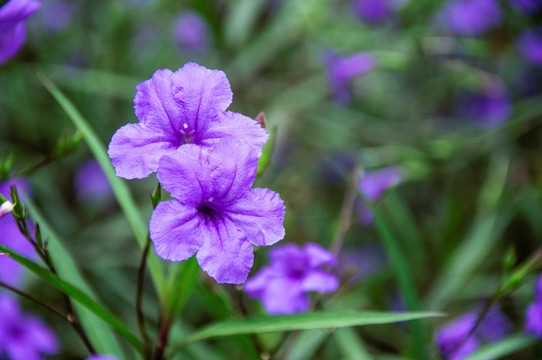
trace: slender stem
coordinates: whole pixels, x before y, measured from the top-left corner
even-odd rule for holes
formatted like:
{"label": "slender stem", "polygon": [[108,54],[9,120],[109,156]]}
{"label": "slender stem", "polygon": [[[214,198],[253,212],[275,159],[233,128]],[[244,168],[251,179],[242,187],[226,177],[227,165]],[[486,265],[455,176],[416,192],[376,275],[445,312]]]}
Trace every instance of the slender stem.
{"label": "slender stem", "polygon": [[0,282],[0,286],[10,291],[28,299],[46,308],[55,313],[65,320],[69,321],[67,313],[51,304],[47,303],[31,294],[19,289],[13,287],[1,281]]}
{"label": "slender stem", "polygon": [[142,297],[143,291],[146,262],[147,257],[150,246],[150,236],[148,236],[146,244],[143,251],[138,270],[137,280],[136,301],[136,310],[137,320],[138,326],[142,336],[144,342],[145,352],[145,359],[152,359],[151,341],[146,331],[144,315],[142,309]]}
{"label": "slender stem", "polygon": [[35,171],[50,164],[56,160],[58,159],[54,157],[46,157],[46,158],[25,168],[19,170],[13,173],[8,177],[11,178],[11,179],[32,174]]}
{"label": "slender stem", "polygon": [[[61,291],[61,294],[64,300],[67,311],[66,319],[71,323],[74,330],[78,333],[88,350],[92,354],[97,354],[85,331],[81,325],[72,304],[70,297],[66,293]],[[58,276],[58,274],[47,249],[44,247],[40,248],[37,243],[32,237],[25,221],[16,221],[19,229],[32,245],[44,263],[52,273]]]}
{"label": "slender stem", "polygon": [[339,219],[339,224],[329,249],[337,256],[340,251],[347,233],[351,226],[351,220],[358,191],[358,180],[361,172],[359,168],[355,168],[352,174],[349,185],[342,204]]}
{"label": "slender stem", "polygon": [[161,316],[158,326],[158,339],[155,350],[153,360],[163,360],[166,347],[167,347],[170,328],[171,326],[171,319],[167,319]]}

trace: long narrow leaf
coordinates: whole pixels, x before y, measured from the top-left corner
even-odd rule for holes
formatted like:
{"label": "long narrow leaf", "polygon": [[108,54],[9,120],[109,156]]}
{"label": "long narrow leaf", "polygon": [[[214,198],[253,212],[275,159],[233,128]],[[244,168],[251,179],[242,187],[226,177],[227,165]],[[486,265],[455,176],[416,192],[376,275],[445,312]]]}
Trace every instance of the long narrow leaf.
{"label": "long narrow leaf", "polygon": [[78,302],[94,313],[101,319],[115,329],[139,351],[143,353],[143,346],[139,340],[113,315],[93,300],[86,294],[74,286],[64,281],[50,271],[27,259],[4,245],[0,245],[0,252],[9,254],[10,258],[22,265],[26,268],[40,277],[48,283],[65,293],[72,299]]}
{"label": "long narrow leaf", "polygon": [[[52,81],[42,74],[38,73],[38,77],[43,84],[59,104],[76,127],[81,132],[91,151],[102,168],[127,219],[141,248],[145,246],[147,235],[146,222],[142,220],[135,202],[126,184],[119,178],[115,174],[104,146],[96,134],[85,119],[67,97],[56,87]],[[164,293],[165,289],[165,284],[161,269],[155,254],[151,252],[149,255],[149,268],[156,288],[161,297]]]}
{"label": "long narrow leaf", "polygon": [[[27,200],[26,205],[30,213],[33,220],[40,225],[40,230],[44,237],[48,239],[48,248],[58,273],[61,278],[68,282],[72,283],[90,296],[95,297],[93,291],[87,282],[83,278],[72,257],[64,247],[63,243],[31,201]],[[94,346],[99,353],[109,354],[113,354],[124,358],[122,351],[113,333],[95,314],[79,303],[75,303],[74,305],[82,325]]]}
{"label": "long narrow leaf", "polygon": [[528,336],[523,335],[521,336],[516,336],[508,338],[500,342],[494,344],[490,344],[485,346],[481,348],[475,353],[465,358],[465,360],[478,360],[495,359],[499,359],[503,357],[517,352],[532,345],[538,341],[536,338]]}
{"label": "long narrow leaf", "polygon": [[233,335],[269,332],[313,329],[347,327],[355,326],[394,323],[398,322],[442,316],[444,314],[431,312],[393,313],[361,312],[344,312],[340,313],[310,313],[300,314],[238,319],[221,322],[210,325],[188,336],[184,341],[183,345],[206,339]]}

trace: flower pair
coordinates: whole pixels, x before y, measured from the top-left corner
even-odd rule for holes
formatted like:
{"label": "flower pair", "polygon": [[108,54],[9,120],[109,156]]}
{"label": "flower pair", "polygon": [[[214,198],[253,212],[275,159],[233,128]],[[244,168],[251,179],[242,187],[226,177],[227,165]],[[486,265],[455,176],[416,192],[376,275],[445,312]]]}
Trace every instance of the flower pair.
{"label": "flower pair", "polygon": [[155,210],[150,221],[150,235],[158,255],[167,260],[174,261],[186,260],[197,252],[197,259],[202,269],[220,283],[244,283],[253,263],[253,245],[270,245],[283,238],[284,205],[278,194],[268,189],[251,189],[256,175],[258,158],[268,135],[255,121],[241,114],[225,111],[232,101],[232,93],[228,80],[222,71],[208,69],[195,63],[188,63],[175,73],[168,70],[157,70],[150,79],[138,85],[134,103],[135,111],[140,123],[126,125],[115,133],[109,147],[109,154],[118,176],[130,179],[144,177],[157,170],[160,184],[176,199],[160,203]]}

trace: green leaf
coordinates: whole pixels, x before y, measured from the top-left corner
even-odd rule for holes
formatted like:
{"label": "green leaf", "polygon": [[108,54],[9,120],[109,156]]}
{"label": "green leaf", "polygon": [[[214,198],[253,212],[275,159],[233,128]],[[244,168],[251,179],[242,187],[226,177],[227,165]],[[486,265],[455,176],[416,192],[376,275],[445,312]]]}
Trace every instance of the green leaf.
{"label": "green leaf", "polygon": [[78,302],[94,313],[101,319],[115,329],[139,351],[143,354],[143,346],[139,340],[113,315],[108,311],[97,303],[86,294],[74,286],[60,279],[59,277],[48,270],[22,256],[4,245],[0,245],[0,252],[9,254],[10,258],[14,260],[28,269],[59,290],[65,293],[72,299]]}
{"label": "green leaf", "polygon": [[[66,281],[73,284],[92,297],[95,297],[94,292],[82,276],[73,258],[64,247],[62,242],[31,201],[27,200],[26,203],[33,221],[40,225],[40,230],[42,237],[48,239],[47,247],[52,258],[59,276]],[[121,359],[125,357],[112,331],[88,309],[76,302],[74,305],[82,325],[96,349],[100,353],[118,355]]]}
{"label": "green leaf", "polygon": [[181,263],[178,273],[174,274],[175,283],[174,286],[168,286],[168,289],[173,288],[173,292],[168,296],[169,302],[168,310],[169,312],[168,318],[175,318],[181,315],[182,310],[186,302],[194,287],[197,278],[199,266],[194,255],[191,258]]}
{"label": "green leaf", "polygon": [[[373,210],[376,227],[387,254],[389,262],[392,266],[400,288],[405,300],[408,310],[412,311],[416,311],[421,308],[419,299],[416,293],[416,288],[413,276],[408,263],[397,241],[397,237],[392,231],[385,219],[380,209],[374,208]],[[412,330],[412,349],[416,359],[423,359],[427,358],[424,338],[424,330],[421,323],[414,322],[410,325]]]}
{"label": "green leaf", "polygon": [[342,353],[341,359],[350,360],[371,360],[372,358],[369,353],[365,350],[364,346],[356,332],[351,328],[338,329],[333,336],[333,339],[337,347]]}
{"label": "green leaf", "polygon": [[270,316],[257,318],[249,318],[229,320],[212,324],[188,336],[182,344],[185,345],[194,342],[212,338],[242,334],[313,329],[344,327],[392,323],[434,317],[443,316],[443,314],[431,312],[393,313],[361,312],[342,312],[340,313],[309,313],[289,315]]}
{"label": "green leaf", "polygon": [[[125,182],[116,176],[104,146],[96,134],[85,119],[71,102],[47,77],[42,74],[38,73],[37,76],[46,88],[56,100],[79,131],[81,132],[91,151],[103,170],[112,188],[117,200],[125,215],[129,223],[141,249],[145,247],[147,236],[147,229],[146,222],[141,218],[136,204]],[[157,291],[162,299],[165,290],[165,282],[157,256],[152,251],[149,255],[149,269]]]}
{"label": "green leaf", "polygon": [[539,340],[533,337],[524,335],[517,336],[511,337],[497,343],[487,345],[482,347],[475,353],[463,359],[465,360],[477,360],[498,359],[509,355],[517,352],[534,344]]}

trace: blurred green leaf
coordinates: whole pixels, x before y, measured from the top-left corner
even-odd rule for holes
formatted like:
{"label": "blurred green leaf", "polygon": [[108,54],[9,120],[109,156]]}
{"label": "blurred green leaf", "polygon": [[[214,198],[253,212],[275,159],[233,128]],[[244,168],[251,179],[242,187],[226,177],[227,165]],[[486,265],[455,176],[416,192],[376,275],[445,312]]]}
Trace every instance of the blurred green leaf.
{"label": "blurred green leaf", "polygon": [[[93,154],[103,170],[124,213],[132,229],[140,247],[143,249],[146,243],[147,233],[146,221],[141,218],[136,204],[125,182],[116,176],[104,146],[98,137],[88,123],[71,102],[47,77],[39,73],[36,75],[63,109],[76,127],[82,134]],[[152,251],[149,255],[149,269],[158,293],[162,297],[165,291],[165,284],[158,258]]]}
{"label": "blurred green leaf", "polygon": [[[416,285],[409,265],[397,241],[397,237],[393,232],[379,208],[373,208],[376,227],[387,254],[389,262],[392,266],[400,289],[406,303],[407,309],[411,311],[416,311],[421,309],[420,301],[416,291]],[[427,358],[427,354],[425,344],[424,328],[420,322],[414,322],[410,324],[412,331],[412,350],[416,359],[423,359]]]}
{"label": "blurred green leaf", "polygon": [[486,345],[482,347],[475,353],[463,359],[465,360],[476,360],[499,359],[509,355],[513,354],[538,342],[539,340],[533,337],[525,335],[520,335],[508,338],[497,343]]}
{"label": "blurred green leaf", "polygon": [[333,339],[338,349],[341,351],[342,355],[341,359],[348,360],[371,360],[372,358],[370,354],[366,351],[360,338],[356,333],[354,329],[350,328],[344,328],[336,331],[333,335]]}
{"label": "blurred green leaf", "polygon": [[116,330],[139,351],[143,352],[143,346],[139,340],[129,330],[125,325],[107,310],[93,300],[86,294],[74,286],[64,281],[50,271],[27,259],[4,245],[0,245],[0,251],[9,254],[10,258],[14,260],[32,272],[40,277],[48,283],[65,293],[72,299],[80,303],[95,314],[106,323]]}
{"label": "blurred green leaf", "polygon": [[183,345],[202,340],[219,337],[235,335],[279,331],[285,331],[328,328],[384,324],[443,316],[443,313],[427,312],[397,313],[355,312],[343,312],[341,313],[309,313],[289,315],[270,316],[258,318],[250,318],[229,320],[212,324],[190,335],[184,340]]}
{"label": "blurred green leaf", "polygon": [[174,286],[168,286],[169,289],[173,288],[172,293],[168,296],[169,302],[168,310],[169,312],[168,318],[176,318],[180,316],[183,308],[194,287],[199,270],[199,266],[195,256],[192,256],[191,258],[181,263],[179,271],[171,277],[174,281]]}

